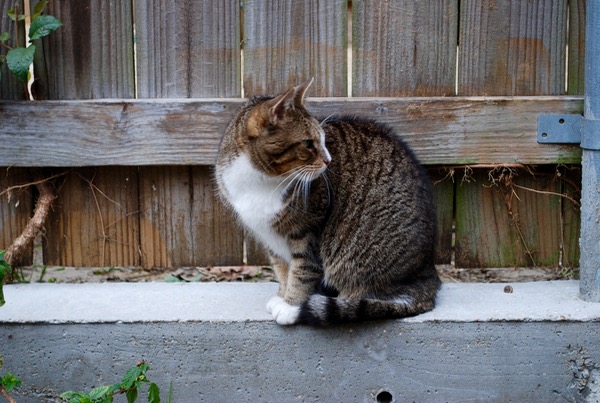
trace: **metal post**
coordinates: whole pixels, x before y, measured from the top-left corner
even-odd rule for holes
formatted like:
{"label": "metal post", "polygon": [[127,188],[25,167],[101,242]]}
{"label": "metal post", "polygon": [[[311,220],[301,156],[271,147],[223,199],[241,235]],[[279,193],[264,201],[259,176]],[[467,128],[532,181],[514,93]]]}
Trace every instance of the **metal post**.
{"label": "metal post", "polygon": [[600,0],[588,0],[586,10],[586,30],[585,81],[584,118],[582,122],[581,145],[583,149],[582,162],[582,182],[580,256],[580,293],[582,300],[600,302]]}

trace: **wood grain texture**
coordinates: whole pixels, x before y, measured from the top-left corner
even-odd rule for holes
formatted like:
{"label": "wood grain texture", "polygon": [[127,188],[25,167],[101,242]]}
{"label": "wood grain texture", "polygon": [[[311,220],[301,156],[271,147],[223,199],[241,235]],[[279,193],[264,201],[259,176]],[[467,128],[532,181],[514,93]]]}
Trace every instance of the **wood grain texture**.
{"label": "wood grain texture", "polygon": [[[2,167],[0,170],[0,203],[0,249],[5,251],[21,233],[26,226],[30,216],[33,214],[34,203],[32,193],[34,188],[30,187],[8,191],[8,189],[15,186],[22,185],[32,182],[32,175],[28,169],[8,167]],[[25,259],[24,264],[31,264],[32,260],[32,248],[29,252],[29,258]]]}
{"label": "wood grain texture", "polygon": [[434,200],[436,211],[437,231],[436,258],[436,264],[451,264],[453,249],[452,241],[454,218],[454,201],[455,187],[454,178],[450,175],[447,169],[430,167],[428,171],[429,176],[433,183],[434,196]]}
{"label": "wood grain texture", "polygon": [[463,0],[460,9],[459,58],[458,95],[559,95],[565,93],[565,68],[567,20],[567,0],[498,1],[490,0]]}
{"label": "wood grain texture", "polygon": [[[241,95],[240,2],[236,0],[189,1],[180,2],[146,1],[135,3],[136,21],[138,98],[201,97],[237,97]],[[165,266],[224,265],[241,264],[243,257],[243,238],[233,219],[216,197],[209,167],[166,167],[162,169],[144,168],[140,170],[141,197],[140,203],[144,208],[141,218],[142,238],[142,253],[146,267]],[[184,123],[180,128],[193,136],[197,133],[209,134],[210,142],[218,141],[224,129],[223,105],[210,105],[206,111],[214,117],[200,116],[203,112],[193,107],[186,114],[205,123],[212,121],[218,128],[208,129],[203,125]],[[182,149],[172,155],[178,162],[170,165],[196,165],[206,163],[188,155]],[[187,144],[192,152],[208,149],[202,144]],[[175,117],[156,124],[169,126],[179,120]],[[165,132],[164,146],[174,139]],[[163,183],[166,188],[153,190],[152,186],[159,186]]]}
{"label": "wood grain texture", "polygon": [[48,265],[61,265],[86,267],[139,266],[139,228],[137,196],[137,169],[132,167],[100,167],[98,168],[80,168],[70,172],[66,180],[59,188],[59,196],[56,205],[48,219],[47,229],[44,239],[44,263]]}
{"label": "wood grain texture", "polygon": [[232,218],[215,196],[208,167],[169,166],[140,167],[140,176],[141,250],[143,267],[164,267],[230,265],[241,265],[243,257],[243,233],[233,222]]}
{"label": "wood grain texture", "polygon": [[244,4],[244,94],[249,95],[280,92],[312,77],[316,79],[308,92],[310,96],[347,96],[347,0],[322,1],[316,0],[299,1],[291,0],[246,0]]}
{"label": "wood grain texture", "polygon": [[585,58],[586,9],[586,0],[568,0],[569,12],[569,25],[568,48],[568,71],[567,94],[572,95],[580,95],[584,94]]}
{"label": "wood grain texture", "polygon": [[501,168],[496,170],[488,169],[480,169],[467,173],[456,194],[456,266],[464,267],[559,267],[563,226],[561,215],[560,183],[551,166],[545,166],[535,171],[533,175],[525,169]]}
{"label": "wood grain texture", "polygon": [[211,266],[243,265],[243,240],[244,236],[242,228],[236,223],[232,214],[223,204],[216,194],[212,172],[212,167],[202,166],[192,166],[193,190],[192,217],[193,261],[194,265]]}
{"label": "wood grain texture", "polygon": [[[0,33],[8,32],[12,39],[5,44],[12,47],[18,46],[24,46],[24,32],[21,28],[17,34],[15,31],[15,23],[6,15],[6,11],[18,5],[22,13],[23,9],[23,0],[0,0]],[[25,86],[9,70],[6,63],[0,63],[0,99],[15,100],[25,99]],[[0,47],[0,55],[6,56],[8,50]]]}
{"label": "wood grain texture", "polygon": [[[212,165],[215,161],[221,136],[228,122],[243,101],[238,99],[220,100],[89,101],[83,102],[0,102],[0,161],[7,165],[18,166],[87,166],[110,165]],[[388,124],[411,146],[424,164],[465,164],[528,163],[533,164],[556,163],[579,163],[581,152],[577,146],[537,144],[536,138],[537,116],[541,113],[582,113],[582,102],[580,98],[555,97],[482,98],[401,98],[387,99],[341,98],[309,99],[307,105],[309,110],[319,116],[340,115],[357,115],[375,119]]]}
{"label": "wood grain texture", "polygon": [[135,2],[136,26],[138,98],[201,97],[233,97],[241,95],[240,22],[239,0],[175,1],[166,2],[157,0]]}
{"label": "wood grain texture", "polygon": [[36,73],[39,77],[34,88],[36,99],[79,99],[102,98],[131,98],[135,97],[133,46],[133,21],[130,1],[111,2],[88,0],[75,1],[50,1],[47,8],[47,13],[55,16],[63,22],[64,26],[44,39],[40,44],[40,54],[35,63]]}
{"label": "wood grain texture", "polygon": [[458,0],[430,1],[376,1],[354,0],[353,7],[352,60],[353,64],[352,91],[353,96],[430,96],[451,95],[455,93],[456,54],[458,21]]}

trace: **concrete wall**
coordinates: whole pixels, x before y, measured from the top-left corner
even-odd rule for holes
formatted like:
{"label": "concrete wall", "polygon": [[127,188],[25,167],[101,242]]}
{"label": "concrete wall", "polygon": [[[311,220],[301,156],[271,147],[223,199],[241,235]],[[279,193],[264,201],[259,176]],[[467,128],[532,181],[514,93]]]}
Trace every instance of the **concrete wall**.
{"label": "concrete wall", "polygon": [[224,401],[277,402],[302,401],[369,402],[391,398],[395,401],[600,401],[600,305],[579,300],[577,282],[512,283],[513,293],[504,293],[504,284],[448,284],[443,287],[438,308],[433,312],[411,319],[348,325],[331,328],[281,327],[271,322],[262,307],[277,287],[273,284],[163,284],[23,285],[6,287],[7,305],[0,309],[0,351],[4,354],[5,370],[10,370],[25,382],[16,396],[19,402],[42,402],[68,389],[86,389],[119,381],[127,368],[144,358],[150,365],[149,378],[160,385],[164,402],[172,381],[174,402]]}

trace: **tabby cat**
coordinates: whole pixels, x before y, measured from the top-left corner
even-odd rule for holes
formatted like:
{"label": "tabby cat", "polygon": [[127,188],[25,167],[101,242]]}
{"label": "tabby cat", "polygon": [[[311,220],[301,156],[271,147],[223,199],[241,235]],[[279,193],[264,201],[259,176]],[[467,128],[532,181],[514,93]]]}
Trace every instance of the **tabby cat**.
{"label": "tabby cat", "polygon": [[413,316],[433,309],[440,282],[434,263],[435,219],[431,183],[411,151],[389,128],[373,121],[352,117],[329,118],[320,123],[306,111],[303,100],[311,79],[275,97],[257,97],[250,99],[229,125],[222,141],[216,169],[216,177],[219,193],[247,229],[268,249],[279,285],[279,294],[268,301],[267,308],[277,323],[284,325],[297,324],[327,325],[344,322]]}

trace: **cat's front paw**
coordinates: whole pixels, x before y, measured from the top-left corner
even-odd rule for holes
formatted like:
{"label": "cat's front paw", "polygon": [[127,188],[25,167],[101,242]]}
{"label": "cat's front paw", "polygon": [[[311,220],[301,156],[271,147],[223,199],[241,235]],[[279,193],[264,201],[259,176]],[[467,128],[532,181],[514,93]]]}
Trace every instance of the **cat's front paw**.
{"label": "cat's front paw", "polygon": [[279,296],[273,296],[267,304],[267,310],[273,317],[278,324],[283,325],[291,325],[297,323],[300,311],[300,307],[291,305],[287,303]]}

